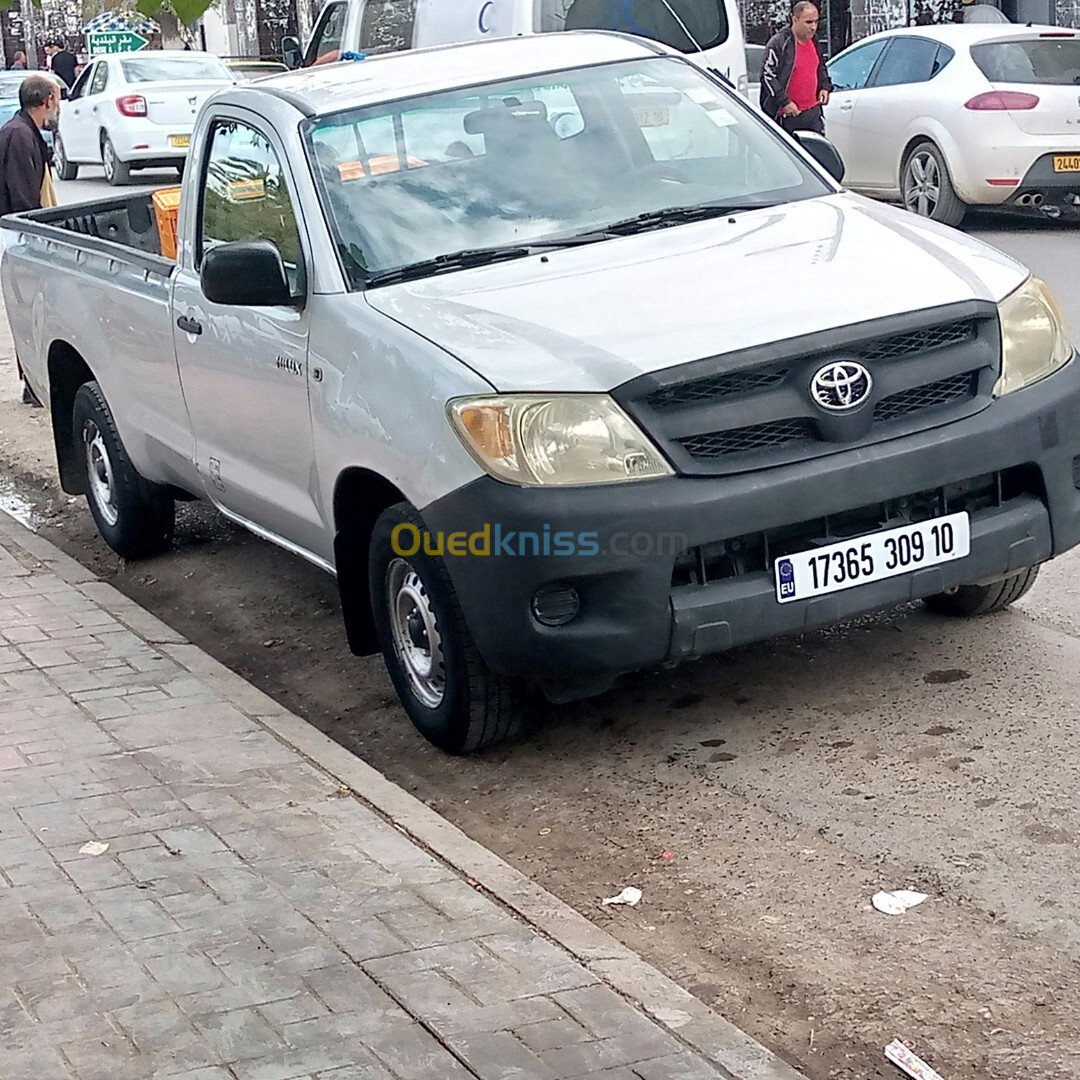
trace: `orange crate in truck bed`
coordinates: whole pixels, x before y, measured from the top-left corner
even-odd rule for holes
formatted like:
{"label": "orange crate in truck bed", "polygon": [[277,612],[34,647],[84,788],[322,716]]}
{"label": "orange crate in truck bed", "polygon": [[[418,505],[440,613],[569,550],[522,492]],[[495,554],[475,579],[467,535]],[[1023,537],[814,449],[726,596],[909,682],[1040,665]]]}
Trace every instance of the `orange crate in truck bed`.
{"label": "orange crate in truck bed", "polygon": [[156,190],[152,196],[162,255],[173,260],[177,258],[177,221],[180,202],[181,187]]}

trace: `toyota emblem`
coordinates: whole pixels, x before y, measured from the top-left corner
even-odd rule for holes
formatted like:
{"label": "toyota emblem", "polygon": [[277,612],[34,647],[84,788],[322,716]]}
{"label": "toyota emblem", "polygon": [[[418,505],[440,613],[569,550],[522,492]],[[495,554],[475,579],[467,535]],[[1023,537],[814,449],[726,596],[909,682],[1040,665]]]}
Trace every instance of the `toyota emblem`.
{"label": "toyota emblem", "polygon": [[816,371],[811,382],[810,391],[813,401],[823,409],[832,412],[849,411],[863,405],[871,395],[873,381],[869,370],[861,364],[853,361],[839,361],[825,365]]}

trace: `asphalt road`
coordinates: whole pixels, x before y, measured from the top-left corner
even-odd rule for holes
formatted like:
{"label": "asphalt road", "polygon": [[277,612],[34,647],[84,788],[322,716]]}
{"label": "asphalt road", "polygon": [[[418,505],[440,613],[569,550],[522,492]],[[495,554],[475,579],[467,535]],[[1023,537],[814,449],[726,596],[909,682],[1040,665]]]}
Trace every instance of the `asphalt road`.
{"label": "asphalt road", "polygon": [[[355,661],[343,648],[332,583],[313,569],[228,525],[206,509],[184,508],[175,552],[149,563],[124,565],[100,543],[81,501],[70,503],[52,487],[48,428],[41,416],[17,405],[11,377],[0,379],[0,461],[39,527],[124,591],[422,797],[471,834],[619,936],[707,1001],[819,1080],[866,1080],[896,1076],[880,1049],[896,1035],[910,1040],[947,1080],[1076,1080],[1080,1068],[1080,741],[1080,551],[1056,560],[1015,610],[983,621],[951,622],[908,607],[814,634],[755,646],[674,670],[640,673],[600,698],[548,712],[544,726],[521,742],[473,760],[447,760],[411,732],[377,659]],[[978,214],[966,229],[1024,261],[1056,287],[1074,327],[1080,330],[1080,230],[1060,223]],[[929,901],[897,919],[878,913],[868,903],[878,889],[927,892]],[[645,901],[633,910],[601,909],[597,902],[628,883],[643,886]],[[115,190],[82,179],[60,187],[64,201]]]}

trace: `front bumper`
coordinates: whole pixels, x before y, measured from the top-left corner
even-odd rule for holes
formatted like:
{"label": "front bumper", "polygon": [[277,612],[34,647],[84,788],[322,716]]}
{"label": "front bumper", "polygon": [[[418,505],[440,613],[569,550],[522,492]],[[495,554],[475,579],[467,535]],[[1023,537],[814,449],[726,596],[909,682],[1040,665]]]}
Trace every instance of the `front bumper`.
{"label": "front bumper", "polygon": [[[821,458],[727,477],[670,479],[591,489],[519,489],[484,477],[424,508],[423,519],[431,534],[478,533],[498,527],[500,535],[533,533],[540,539],[562,533],[589,535],[587,554],[578,543],[572,555],[447,555],[446,563],[475,642],[490,665],[502,673],[554,680],[627,672],[671,660],[687,659],[784,633],[797,632],[934,594],[956,585],[1001,576],[1044,561],[1080,544],[1080,360],[1035,385],[996,401],[976,415],[915,434]],[[778,604],[770,565],[701,583],[679,583],[673,537],[680,534],[691,549],[852,512],[869,505],[967,482],[993,473],[1008,477],[1001,503],[972,512],[972,552],[964,559],[814,599]],[[535,590],[553,581],[572,585],[581,597],[580,615],[563,627],[544,627],[531,614]]]}

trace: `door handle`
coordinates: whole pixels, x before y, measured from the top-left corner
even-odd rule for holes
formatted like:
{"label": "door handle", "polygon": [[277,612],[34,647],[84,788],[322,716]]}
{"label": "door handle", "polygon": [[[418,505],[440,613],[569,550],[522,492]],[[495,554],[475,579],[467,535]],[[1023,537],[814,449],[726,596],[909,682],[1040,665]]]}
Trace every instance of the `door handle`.
{"label": "door handle", "polygon": [[847,112],[853,110],[853,102],[848,101],[842,103],[839,107],[841,111]]}
{"label": "door handle", "polygon": [[194,319],[187,316],[179,316],[176,321],[177,327],[186,333],[194,335],[201,335],[203,329],[201,323]]}

